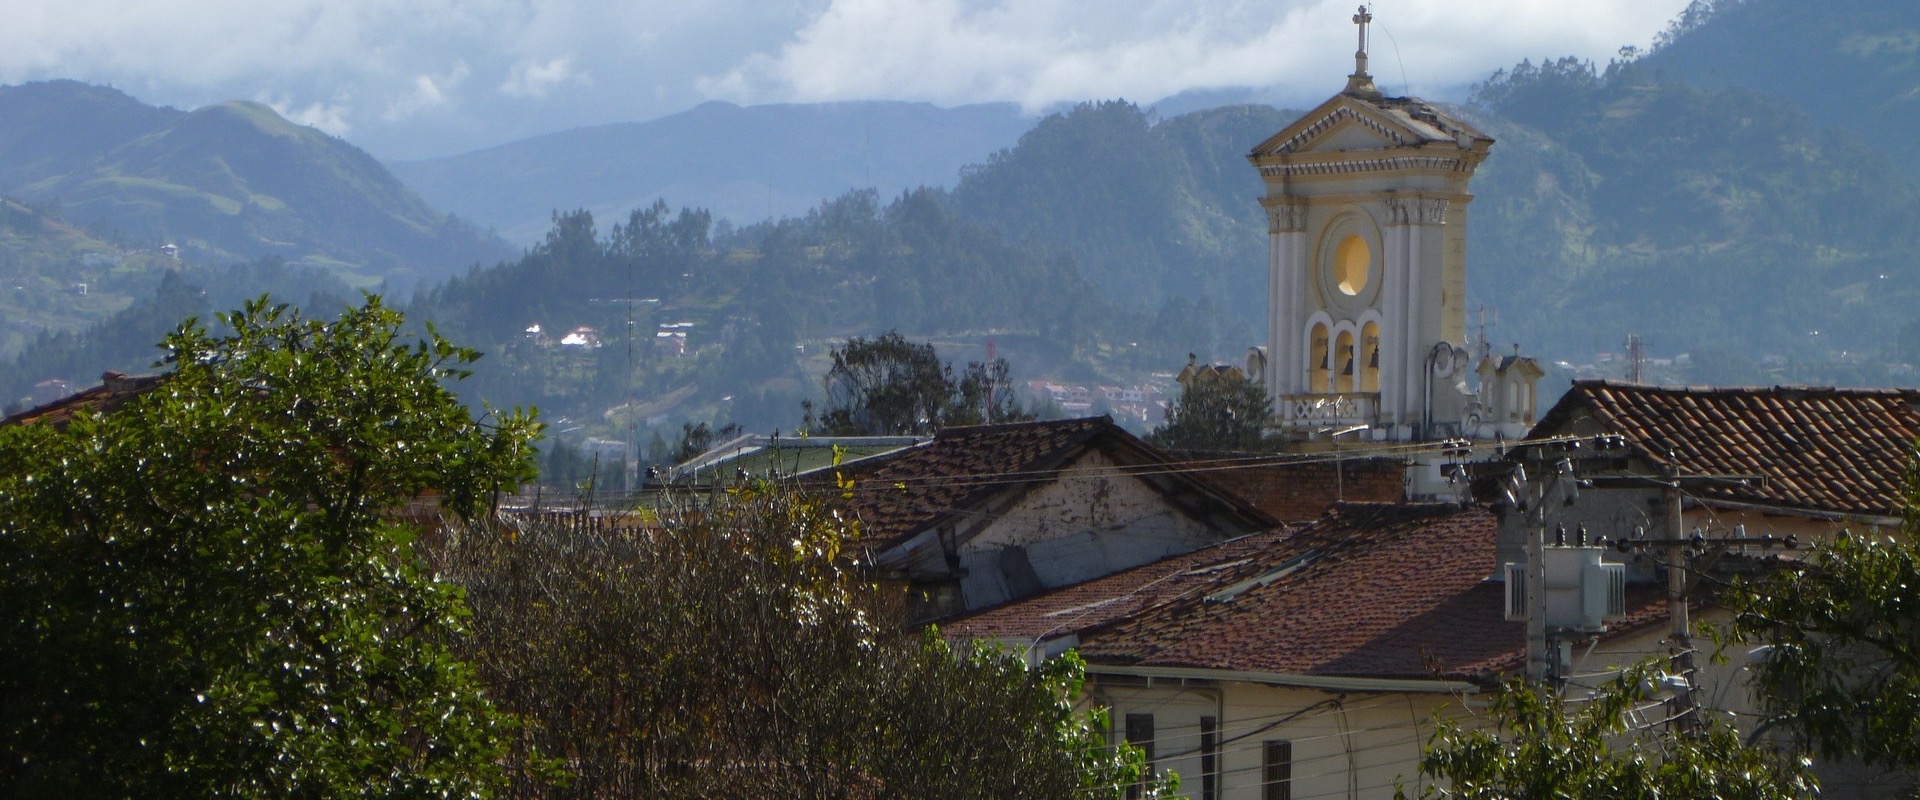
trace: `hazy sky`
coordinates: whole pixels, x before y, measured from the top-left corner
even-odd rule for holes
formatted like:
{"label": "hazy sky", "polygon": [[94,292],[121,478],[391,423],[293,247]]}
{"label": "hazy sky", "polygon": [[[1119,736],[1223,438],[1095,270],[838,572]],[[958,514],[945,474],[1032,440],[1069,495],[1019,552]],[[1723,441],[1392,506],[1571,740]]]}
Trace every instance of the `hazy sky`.
{"label": "hazy sky", "polygon": [[[64,77],[113,85],[148,103],[191,108],[226,99],[256,99],[389,159],[445,155],[568,127],[655,118],[713,99],[745,104],[863,99],[921,100],[946,105],[1009,100],[1036,111],[1060,102],[1121,97],[1145,103],[1192,88],[1271,87],[1283,103],[1312,103],[1336,91],[1353,64],[1355,0],[478,0],[8,0],[0,35],[0,84]],[[1646,46],[1688,0],[1377,0],[1372,67],[1383,89],[1448,100],[1496,69],[1529,58],[1575,55],[1603,62],[1624,45]]]}

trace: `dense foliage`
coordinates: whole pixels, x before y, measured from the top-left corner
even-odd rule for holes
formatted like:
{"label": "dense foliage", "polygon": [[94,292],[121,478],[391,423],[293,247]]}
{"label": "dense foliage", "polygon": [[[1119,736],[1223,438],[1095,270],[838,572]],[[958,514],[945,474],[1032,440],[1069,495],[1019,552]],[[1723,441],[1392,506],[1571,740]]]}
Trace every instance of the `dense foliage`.
{"label": "dense foliage", "polygon": [[1205,370],[1196,372],[1184,385],[1180,396],[1169,411],[1167,421],[1149,435],[1148,440],[1162,447],[1180,450],[1257,452],[1276,450],[1282,440],[1270,434],[1268,428],[1272,415],[1272,401],[1265,388],[1242,376]]}
{"label": "dense foliage", "polygon": [[1920,773],[1920,722],[1913,710],[1920,707],[1920,615],[1920,546],[1911,538],[1912,524],[1906,536],[1890,540],[1849,534],[1820,545],[1809,558],[1785,564],[1758,581],[1737,586],[1727,600],[1736,614],[1734,636],[1766,648],[1750,668],[1767,716],[1763,725],[1788,733],[1795,742],[1823,759],[1858,761],[1870,766]]}
{"label": "dense foliage", "polygon": [[401,338],[399,315],[374,299],[329,323],[260,301],[221,319],[231,334],[216,338],[191,321],[166,339],[166,379],[110,414],[0,429],[0,619],[0,783],[12,797],[469,797],[502,783],[508,721],[483,698],[470,670],[445,644],[462,631],[464,611],[457,592],[420,571],[410,544],[417,529],[391,515],[422,496],[440,497],[448,514],[489,510],[494,494],[529,476],[530,419],[517,414],[476,422],[441,382],[460,376],[476,354],[435,338],[412,344]]}
{"label": "dense foliage", "polygon": [[1718,719],[1705,719],[1693,732],[1681,733],[1647,718],[1646,708],[1658,713],[1667,707],[1653,694],[1657,672],[1643,662],[1595,689],[1588,697],[1566,699],[1514,681],[1502,687],[1488,703],[1485,720],[1442,720],[1421,763],[1422,775],[1442,782],[1428,787],[1421,797],[1472,800],[1508,800],[1512,798],[1552,798],[1570,800],[1640,800],[1663,797],[1735,800],[1785,800],[1811,797],[1818,791],[1803,762],[1769,749],[1742,745],[1738,732]]}
{"label": "dense foliage", "polygon": [[934,633],[914,634],[897,625],[897,596],[865,581],[843,521],[827,503],[761,485],[698,507],[671,508],[647,523],[624,528],[574,516],[527,520],[505,527],[476,527],[455,535],[439,553],[442,569],[465,588],[474,613],[471,653],[497,702],[525,717],[517,752],[564,754],[571,780],[557,787],[530,780],[512,787],[516,797],[1116,798],[1143,770],[1140,751],[1107,746],[1103,716],[1076,708],[1081,669],[1071,656],[1029,669],[1019,657],[979,645],[950,645]]}
{"label": "dense foliage", "polygon": [[832,435],[887,435],[928,434],[949,426],[1021,421],[1033,418],[1024,413],[1009,379],[1010,367],[1004,357],[987,362],[970,362],[957,380],[951,365],[942,361],[931,344],[913,343],[894,330],[873,339],[854,337],[830,352],[832,365],[823,379],[827,400],[817,413],[808,403],[806,429]]}

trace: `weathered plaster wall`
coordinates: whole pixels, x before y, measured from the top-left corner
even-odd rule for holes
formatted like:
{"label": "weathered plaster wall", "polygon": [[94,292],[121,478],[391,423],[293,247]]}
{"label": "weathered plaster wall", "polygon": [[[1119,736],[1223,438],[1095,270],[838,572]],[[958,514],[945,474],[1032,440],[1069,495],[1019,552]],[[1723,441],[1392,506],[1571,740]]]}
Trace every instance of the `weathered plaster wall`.
{"label": "weathered plaster wall", "polygon": [[1202,522],[1185,514],[1142,480],[1122,473],[1118,464],[1099,451],[1090,451],[1053,480],[1036,487],[1000,516],[958,546],[966,608],[979,608],[1049,589],[1076,583],[1215,543],[1223,538]]}

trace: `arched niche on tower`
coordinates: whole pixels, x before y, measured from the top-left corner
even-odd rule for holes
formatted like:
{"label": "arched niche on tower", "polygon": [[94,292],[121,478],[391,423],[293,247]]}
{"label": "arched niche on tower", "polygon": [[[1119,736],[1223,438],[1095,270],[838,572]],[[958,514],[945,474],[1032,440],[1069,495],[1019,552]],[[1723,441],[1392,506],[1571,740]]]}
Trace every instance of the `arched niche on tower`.
{"label": "arched niche on tower", "polygon": [[1325,393],[1329,391],[1330,383],[1331,338],[1330,327],[1325,320],[1316,320],[1309,326],[1307,340],[1307,366],[1309,391],[1313,393]]}
{"label": "arched niche on tower", "polygon": [[1380,229],[1371,216],[1359,207],[1349,207],[1337,213],[1321,228],[1313,261],[1315,281],[1322,306],[1337,317],[1355,318],[1364,310],[1374,307],[1383,283],[1384,251]]}
{"label": "arched niche on tower", "polygon": [[1336,333],[1334,341],[1333,364],[1335,369],[1334,382],[1334,391],[1338,393],[1355,392],[1355,383],[1359,366],[1357,362],[1354,331],[1350,330],[1341,330]]}
{"label": "arched niche on tower", "polygon": [[1381,344],[1380,325],[1375,321],[1365,321],[1361,327],[1358,357],[1359,371],[1358,392],[1378,392],[1381,357]]}

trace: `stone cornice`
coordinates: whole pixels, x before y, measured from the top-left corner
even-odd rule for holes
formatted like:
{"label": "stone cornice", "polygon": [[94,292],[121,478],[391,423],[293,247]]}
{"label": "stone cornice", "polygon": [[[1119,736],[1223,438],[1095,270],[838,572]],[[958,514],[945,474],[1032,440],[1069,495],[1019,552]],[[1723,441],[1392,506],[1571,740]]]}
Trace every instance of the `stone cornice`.
{"label": "stone cornice", "polygon": [[1259,164],[1259,170],[1262,178],[1290,178],[1400,172],[1470,173],[1477,165],[1477,160],[1455,155],[1409,154],[1319,161]]}

